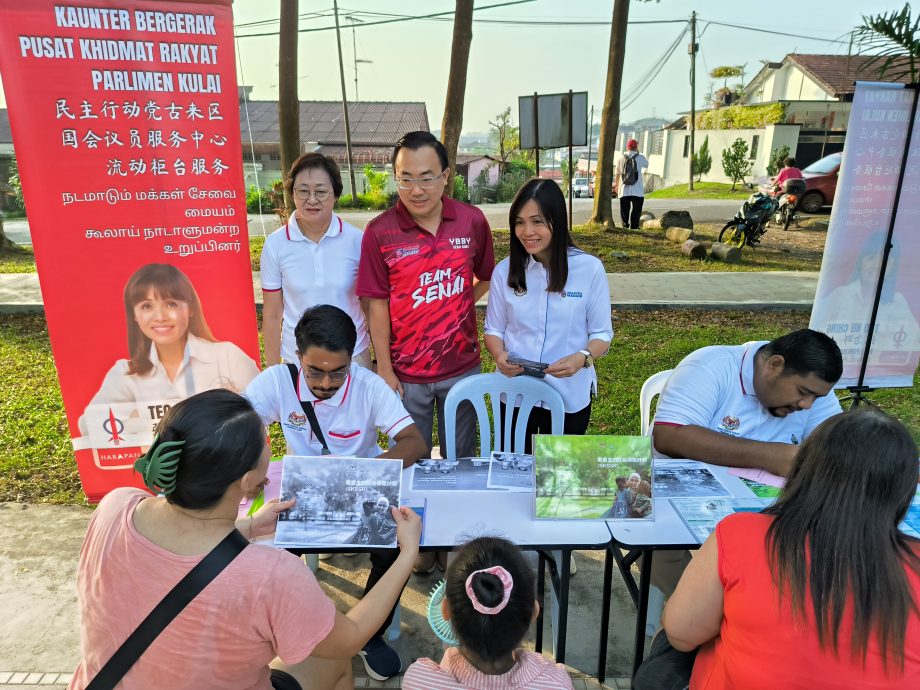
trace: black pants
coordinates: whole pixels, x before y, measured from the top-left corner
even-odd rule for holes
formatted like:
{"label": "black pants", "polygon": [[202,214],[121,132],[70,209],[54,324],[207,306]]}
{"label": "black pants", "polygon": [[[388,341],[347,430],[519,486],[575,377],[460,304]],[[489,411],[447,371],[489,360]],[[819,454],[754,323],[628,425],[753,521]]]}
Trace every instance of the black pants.
{"label": "black pants", "polygon": [[[399,555],[399,549],[386,549],[388,550],[375,551],[370,553],[371,568],[364,591],[365,596],[370,591],[397,559]],[[383,637],[387,629],[391,624],[397,608],[400,605],[399,598],[396,603],[389,613],[385,621],[379,630],[375,633],[374,637]]]}
{"label": "black pants", "polygon": [[628,227],[632,229],[639,229],[640,225],[640,218],[642,211],[644,200],[644,196],[623,196],[619,197],[621,217],[624,227]]}
{"label": "black pants", "polygon": [[684,690],[688,688],[697,651],[685,652],[678,651],[672,647],[665,633],[662,629],[657,634],[653,640],[649,653],[636,673],[632,686],[634,690]]}
{"label": "black pants", "polygon": [[[531,410],[525,433],[525,454],[532,454],[532,435],[537,434],[550,434],[552,430],[552,418],[549,410],[539,407],[535,407]],[[564,419],[564,435],[584,435],[589,424],[591,411],[591,402],[587,406],[579,411],[572,413],[566,413]],[[511,437],[513,442],[519,409],[515,408],[512,415],[511,429]],[[504,419],[505,409],[505,404],[501,403],[501,417]]]}

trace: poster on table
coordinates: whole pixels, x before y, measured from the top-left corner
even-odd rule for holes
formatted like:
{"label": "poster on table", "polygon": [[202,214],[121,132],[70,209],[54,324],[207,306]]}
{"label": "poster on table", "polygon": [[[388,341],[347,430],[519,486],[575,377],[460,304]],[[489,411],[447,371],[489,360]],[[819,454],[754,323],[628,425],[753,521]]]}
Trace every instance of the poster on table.
{"label": "poster on table", "polygon": [[131,468],[135,457],[150,443],[155,426],[170,406],[191,394],[220,386],[239,392],[258,371],[259,355],[246,226],[231,1],[161,2],[132,0],[56,3],[49,0],[0,0],[0,65],[53,352],[84,493],[93,502],[115,487],[142,484]]}
{"label": "poster on table", "polygon": [[[918,92],[901,84],[857,82],[817,290],[809,326],[833,337],[843,353],[844,373],[836,388],[857,385],[881,267],[883,252],[893,210],[912,103]],[[920,257],[920,233],[915,231],[920,216],[920,118],[915,122],[892,239],[892,247],[885,274],[864,384],[873,387],[911,387],[920,356],[920,273],[916,268]]]}
{"label": "poster on table", "polygon": [[653,519],[653,466],[650,436],[565,436],[535,435],[533,445],[535,476],[535,515],[536,519],[645,520]]}

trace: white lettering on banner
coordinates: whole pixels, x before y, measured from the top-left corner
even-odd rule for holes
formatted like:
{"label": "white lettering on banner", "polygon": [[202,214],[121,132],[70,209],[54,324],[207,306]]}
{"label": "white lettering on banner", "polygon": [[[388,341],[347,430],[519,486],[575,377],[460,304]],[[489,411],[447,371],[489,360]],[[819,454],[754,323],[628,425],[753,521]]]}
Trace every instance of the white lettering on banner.
{"label": "white lettering on banner", "polygon": [[80,38],[79,42],[81,58],[88,60],[139,61],[152,61],[154,54],[154,43],[147,41],[113,40],[109,39],[94,39]]}
{"label": "white lettering on banner", "polygon": [[137,30],[164,33],[179,33],[216,35],[214,16],[167,12],[134,10],[134,17]]}
{"label": "white lettering on banner", "polygon": [[217,46],[208,44],[174,43],[165,43],[159,43],[160,61],[166,63],[217,64]]}
{"label": "white lettering on banner", "polygon": [[20,51],[21,57],[52,58],[62,58],[69,59],[74,57],[73,46],[73,38],[38,36],[19,36]]}
{"label": "white lettering on banner", "polygon": [[178,73],[179,91],[189,93],[221,93],[221,80],[219,74],[183,73]]}
{"label": "white lettering on banner", "polygon": [[167,72],[115,70],[91,70],[91,78],[93,90],[116,91],[145,91],[168,92],[175,91],[173,75]]}
{"label": "white lettering on banner", "polygon": [[54,9],[57,26],[67,28],[84,28],[114,30],[131,30],[130,13],[123,9],[95,8],[64,6],[55,6]]}

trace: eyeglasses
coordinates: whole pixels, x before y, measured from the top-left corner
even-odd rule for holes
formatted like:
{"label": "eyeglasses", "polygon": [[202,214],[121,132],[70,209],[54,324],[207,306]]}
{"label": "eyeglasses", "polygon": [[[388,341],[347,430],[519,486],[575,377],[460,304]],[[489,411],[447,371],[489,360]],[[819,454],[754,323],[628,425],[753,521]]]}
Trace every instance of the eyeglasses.
{"label": "eyeglasses", "polygon": [[305,370],[304,373],[305,377],[314,381],[319,381],[323,380],[328,376],[331,381],[344,381],[349,373],[348,369],[344,370],[334,371],[329,372],[310,369],[312,370]]}
{"label": "eyeglasses", "polygon": [[330,197],[331,193],[329,190],[318,190],[312,191],[307,188],[295,188],[294,191],[295,198],[302,201],[308,200],[312,196],[317,203],[323,203]]}
{"label": "eyeglasses", "polygon": [[442,171],[442,173],[436,176],[427,176],[419,178],[397,178],[397,184],[400,190],[410,190],[416,185],[422,189],[431,189],[442,179],[445,171]]}

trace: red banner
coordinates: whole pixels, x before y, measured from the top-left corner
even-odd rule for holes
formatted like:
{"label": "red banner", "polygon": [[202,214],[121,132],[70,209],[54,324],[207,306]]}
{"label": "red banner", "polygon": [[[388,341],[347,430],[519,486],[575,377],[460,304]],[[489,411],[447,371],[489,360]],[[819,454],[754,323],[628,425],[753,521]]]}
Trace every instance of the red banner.
{"label": "red banner", "polygon": [[154,427],[170,405],[194,393],[220,386],[240,391],[257,372],[259,354],[248,246],[230,0],[207,2],[105,1],[65,4],[48,0],[0,0],[0,64],[53,350],[84,492],[94,502],[116,486],[141,485],[130,465],[151,439]]}

